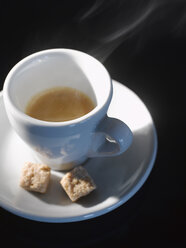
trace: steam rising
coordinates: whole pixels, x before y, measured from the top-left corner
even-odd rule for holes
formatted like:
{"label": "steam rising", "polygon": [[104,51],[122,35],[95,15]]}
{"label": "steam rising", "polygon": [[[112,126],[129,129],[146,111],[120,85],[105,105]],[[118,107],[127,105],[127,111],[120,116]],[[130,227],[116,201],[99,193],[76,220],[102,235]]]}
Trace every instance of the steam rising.
{"label": "steam rising", "polygon": [[122,17],[118,22],[119,25],[115,25],[111,26],[109,32],[104,34],[106,35],[100,37],[100,46],[92,50],[91,53],[98,58],[103,61],[124,41],[133,35],[138,32],[138,30],[141,26],[143,24],[156,8],[156,5],[152,2],[153,3],[146,5],[148,6],[140,6],[140,9],[134,13],[131,14],[134,14],[130,16],[129,20],[122,20],[124,19],[123,15]]}
{"label": "steam rising", "polygon": [[73,13],[69,14],[69,19],[60,22],[51,26],[51,25],[44,29],[41,26],[35,36],[36,37],[28,37],[28,41],[25,48],[28,54],[40,50],[57,47],[71,48],[81,50],[94,56],[103,62],[107,59],[112,52],[122,43],[126,40],[137,34],[145,29],[145,27],[161,21],[160,25],[167,22],[166,28],[173,32],[178,33],[182,31],[186,23],[185,4],[185,0],[96,0],[92,1],[88,0],[83,5],[79,5],[77,9]]}

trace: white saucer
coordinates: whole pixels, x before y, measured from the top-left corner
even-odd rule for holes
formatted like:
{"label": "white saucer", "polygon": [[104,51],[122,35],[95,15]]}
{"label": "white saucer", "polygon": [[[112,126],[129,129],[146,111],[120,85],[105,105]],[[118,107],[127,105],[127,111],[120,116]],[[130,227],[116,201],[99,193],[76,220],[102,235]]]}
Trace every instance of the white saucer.
{"label": "white saucer", "polygon": [[0,149],[0,206],[15,214],[29,219],[46,222],[71,222],[84,220],[98,216],[111,211],[127,201],[130,198],[141,188],[150,173],[154,163],[157,151],[157,136],[153,122],[149,112],[143,103],[136,94],[129,89],[118,82],[114,81],[114,92],[108,115],[122,120],[132,129],[134,137],[132,145],[125,153],[117,157],[109,158],[90,159],[85,163],[85,167],[93,178],[98,188],[89,195],[81,199],[75,203],[71,202],[61,187],[59,182],[63,175],[62,172],[52,171],[52,176],[47,193],[43,195],[26,191],[19,186],[20,172],[25,161],[34,161],[29,148],[25,144],[16,134],[10,126],[4,108],[2,93],[0,93],[0,140],[1,144]]}

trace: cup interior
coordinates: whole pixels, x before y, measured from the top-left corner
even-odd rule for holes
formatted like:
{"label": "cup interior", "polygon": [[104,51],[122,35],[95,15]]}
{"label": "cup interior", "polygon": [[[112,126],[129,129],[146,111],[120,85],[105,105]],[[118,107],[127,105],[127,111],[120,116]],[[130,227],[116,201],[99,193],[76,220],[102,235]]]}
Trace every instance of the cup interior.
{"label": "cup interior", "polygon": [[28,102],[33,96],[42,91],[50,88],[62,86],[63,87],[69,87],[77,89],[89,96],[96,105],[101,107],[109,97],[111,86],[110,78],[108,73],[102,64],[92,57],[84,53],[77,51],[66,49],[53,49],[36,53],[27,57],[18,63],[11,71],[7,77],[7,89],[9,97],[14,106],[18,108],[20,111],[24,112]]}

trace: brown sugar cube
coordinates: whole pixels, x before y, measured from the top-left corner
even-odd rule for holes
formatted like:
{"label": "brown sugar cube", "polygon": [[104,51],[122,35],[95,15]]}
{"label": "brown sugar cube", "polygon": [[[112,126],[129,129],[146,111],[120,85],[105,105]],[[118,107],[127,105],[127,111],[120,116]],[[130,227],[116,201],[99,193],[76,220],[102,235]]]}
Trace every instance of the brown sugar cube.
{"label": "brown sugar cube", "polygon": [[47,165],[41,164],[35,164],[30,162],[26,162],[23,168],[22,167],[22,172],[20,182],[20,186],[27,190],[32,191],[43,193],[45,193],[47,189],[48,184],[50,179],[50,169]]}
{"label": "brown sugar cube", "polygon": [[73,202],[82,197],[88,194],[96,188],[96,187],[92,179],[89,175],[85,168],[81,167],[83,166],[80,166],[76,167],[71,171],[66,174],[61,180],[60,183],[66,192],[69,197]]}

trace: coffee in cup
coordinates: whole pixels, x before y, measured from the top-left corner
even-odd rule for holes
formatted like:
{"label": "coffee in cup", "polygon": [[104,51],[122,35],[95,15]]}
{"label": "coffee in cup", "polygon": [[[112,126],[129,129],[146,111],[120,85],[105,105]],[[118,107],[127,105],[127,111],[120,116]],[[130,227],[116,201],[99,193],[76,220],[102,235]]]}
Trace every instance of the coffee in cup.
{"label": "coffee in cup", "polygon": [[58,122],[67,121],[75,119],[80,117],[88,113],[93,109],[94,109],[95,105],[91,99],[85,94],[79,90],[68,87],[54,87],[56,88],[51,88],[43,91],[37,94],[33,97],[31,99],[28,103],[25,112],[28,115],[34,118],[45,121]]}
{"label": "coffee in cup", "polygon": [[[120,120],[106,116],[112,98],[113,90],[112,81],[108,72],[104,66],[97,60],[89,55],[82,52],[70,49],[51,49],[35,53],[25,58],[15,65],[6,77],[3,92],[3,96],[6,112],[13,129],[30,148],[33,153],[33,162],[45,163],[55,170],[68,170],[79,164],[82,164],[87,158],[115,156],[120,154],[127,150],[131,144],[133,135],[129,127]],[[26,111],[29,101],[31,105],[36,105],[35,111],[31,108],[34,114],[41,105],[34,100],[44,100],[49,101],[49,97],[54,98],[53,94],[57,94],[74,95],[74,91],[84,93],[83,98],[89,98],[92,102],[89,109],[79,115],[72,116],[62,120],[53,118],[44,120],[38,116],[31,117]],[[59,103],[51,109],[59,117],[58,111]],[[71,103],[69,98],[67,104],[67,110]],[[49,111],[47,106],[46,111],[47,118],[49,115]]]}

